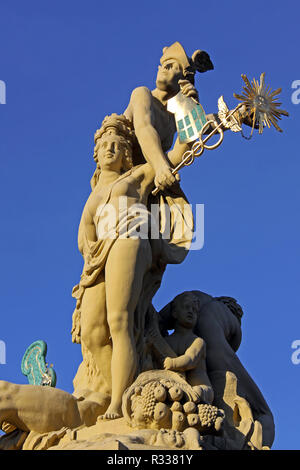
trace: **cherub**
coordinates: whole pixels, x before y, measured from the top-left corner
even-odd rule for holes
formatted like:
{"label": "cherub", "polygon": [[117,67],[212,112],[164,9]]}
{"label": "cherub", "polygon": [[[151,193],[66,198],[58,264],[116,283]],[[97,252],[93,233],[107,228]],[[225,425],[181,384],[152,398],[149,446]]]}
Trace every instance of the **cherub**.
{"label": "cherub", "polygon": [[206,369],[206,345],[203,339],[195,335],[193,331],[197,321],[197,299],[190,294],[178,297],[173,300],[171,309],[172,315],[174,331],[172,334],[164,338],[168,344],[178,356],[176,357],[166,357],[164,361],[164,368],[168,370],[179,371],[185,372],[187,381],[192,387],[201,400],[207,403],[211,404],[214,397],[214,393]]}

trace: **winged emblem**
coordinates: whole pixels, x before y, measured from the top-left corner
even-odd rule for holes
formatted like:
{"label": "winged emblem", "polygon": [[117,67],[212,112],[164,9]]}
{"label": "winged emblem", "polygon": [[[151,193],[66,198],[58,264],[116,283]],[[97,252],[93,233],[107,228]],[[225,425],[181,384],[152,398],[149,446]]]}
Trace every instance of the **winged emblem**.
{"label": "winged emblem", "polygon": [[225,102],[223,96],[219,96],[221,97],[218,100],[218,116],[224,127],[229,129],[234,132],[240,132],[242,129],[234,115],[228,116],[230,112],[230,111]]}

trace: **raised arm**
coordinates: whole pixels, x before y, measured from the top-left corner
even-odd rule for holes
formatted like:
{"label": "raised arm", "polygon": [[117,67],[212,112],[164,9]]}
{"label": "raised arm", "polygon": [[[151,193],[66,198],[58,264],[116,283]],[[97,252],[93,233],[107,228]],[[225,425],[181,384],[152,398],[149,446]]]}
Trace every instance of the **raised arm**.
{"label": "raised arm", "polygon": [[153,167],[155,174],[155,184],[161,188],[172,185],[175,181],[175,177],[172,175],[170,166],[162,149],[161,141],[160,137],[153,124],[152,105],[152,96],[150,90],[145,87],[137,87],[132,93],[129,105],[124,114],[126,115],[131,114],[136,136],[146,161]]}

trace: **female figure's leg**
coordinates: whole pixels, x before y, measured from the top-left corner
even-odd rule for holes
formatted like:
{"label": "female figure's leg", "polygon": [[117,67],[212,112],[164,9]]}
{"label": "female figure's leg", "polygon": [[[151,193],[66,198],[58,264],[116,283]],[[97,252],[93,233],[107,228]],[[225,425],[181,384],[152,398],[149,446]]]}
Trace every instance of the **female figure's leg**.
{"label": "female figure's leg", "polygon": [[[86,288],[82,299],[81,310],[81,337],[82,345],[90,351],[97,368],[102,375],[107,385],[105,392],[111,390],[111,364],[112,348],[108,324],[107,322],[106,303],[105,288],[104,273],[101,273],[93,286]],[[83,356],[84,354],[84,347],[83,349]]]}
{"label": "female figure's leg", "polygon": [[106,297],[107,307],[107,317],[113,345],[112,360],[112,398],[111,403],[107,411],[103,417],[110,419],[121,417],[121,405],[123,392],[132,383],[136,371],[137,363],[136,348],[133,333],[134,312],[138,302],[142,287],[144,275],[150,269],[152,261],[152,254],[149,240],[128,238],[129,239],[118,239],[113,246],[108,257],[105,270]]}

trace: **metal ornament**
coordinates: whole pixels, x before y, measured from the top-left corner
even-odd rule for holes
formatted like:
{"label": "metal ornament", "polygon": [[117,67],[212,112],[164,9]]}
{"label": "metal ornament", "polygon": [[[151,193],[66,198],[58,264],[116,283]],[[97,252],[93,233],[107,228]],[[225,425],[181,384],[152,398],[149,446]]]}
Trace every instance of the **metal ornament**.
{"label": "metal ornament", "polygon": [[175,118],[178,135],[181,143],[186,143],[195,141],[198,137],[199,133],[207,121],[205,113],[200,103],[193,99],[186,96],[180,91],[176,96],[168,100],[167,106],[167,110],[175,115]]}
{"label": "metal ornament", "polygon": [[281,104],[276,96],[280,94],[282,88],[272,91],[270,87],[266,86],[265,81],[265,73],[262,73],[259,82],[253,78],[251,84],[246,75],[242,75],[242,78],[246,86],[243,87],[243,91],[242,95],[234,94],[234,97],[241,101],[246,108],[248,115],[252,115],[253,122],[252,133],[253,131],[254,125],[257,125],[259,130],[259,134],[262,134],[264,127],[268,126],[269,129],[272,123],[277,131],[282,132],[282,129],[278,126],[277,122],[281,119],[281,115],[288,116],[290,114],[286,111],[278,108]]}
{"label": "metal ornament", "polygon": [[229,109],[224,100],[223,96],[221,96],[218,101],[218,116],[224,127],[234,132],[240,132],[243,128],[240,126],[238,121],[232,113],[230,116],[230,112]]}
{"label": "metal ornament", "polygon": [[21,368],[23,374],[27,377],[29,384],[33,385],[37,385],[55,387],[56,385],[56,374],[51,364],[50,368],[46,362],[47,344],[43,340],[38,340],[31,344],[26,350],[24,355],[22,359]]}
{"label": "metal ornament", "polygon": [[[246,85],[243,89],[244,91],[242,95],[233,94],[237,99],[241,101],[234,109],[230,111],[225,102],[222,95],[218,101],[218,110],[219,125],[216,120],[207,120],[206,116],[202,107],[195,99],[185,96],[181,91],[174,97],[169,100],[167,105],[167,109],[174,114],[180,143],[190,143],[194,142],[191,148],[183,154],[182,160],[171,172],[174,176],[182,167],[191,165],[195,159],[203,154],[204,149],[211,150],[215,149],[220,146],[223,141],[224,136],[223,129],[230,129],[233,133],[241,132],[242,136],[249,139],[243,135],[242,127],[235,114],[240,108],[244,108],[242,116],[252,119],[252,128],[251,137],[255,126],[259,129],[259,134],[263,133],[263,127],[273,124],[277,131],[282,131],[277,124],[277,120],[281,119],[281,115],[288,116],[289,114],[285,110],[278,109],[281,104],[277,100],[276,96],[281,92],[281,88],[271,92],[271,88],[266,86],[264,81],[265,73],[260,75],[260,83],[254,79],[251,84],[245,74],[242,77]],[[219,140],[214,144],[209,146],[207,143],[217,132],[219,135]],[[160,190],[156,187],[151,194],[156,195]],[[206,132],[209,135],[203,138]],[[214,128],[209,132],[210,127]]]}
{"label": "metal ornament", "polygon": [[[224,135],[222,127],[224,126],[224,122],[226,122],[226,127],[231,129],[237,124],[232,119],[233,114],[240,108],[243,106],[240,103],[234,110],[226,112],[223,108],[222,121],[217,125],[216,120],[209,120],[208,122],[205,116],[205,124],[201,120],[202,125],[199,132],[193,135],[186,140],[181,140],[179,133],[180,142],[194,142],[190,150],[185,152],[182,157],[182,160],[171,172],[174,176],[182,167],[191,165],[194,162],[195,158],[201,156],[204,151],[204,149],[211,150],[215,149],[220,146],[223,141]],[[185,97],[185,102],[190,101],[190,105],[185,104],[185,107],[178,105],[178,103],[184,103],[181,97],[175,101],[174,98],[168,101],[174,100],[169,109],[172,113],[173,108],[175,111],[176,124],[179,117],[183,116],[183,111],[195,109],[199,104],[193,98]],[[219,139],[214,145],[207,145],[207,143],[217,132],[219,135]],[[203,137],[204,133],[210,128],[211,125],[213,129],[204,139]],[[157,195],[160,189],[156,188],[152,192],[153,195]],[[228,108],[223,100],[224,105]],[[178,92],[183,96],[181,92]],[[184,120],[186,116],[190,114],[186,114]],[[177,124],[178,127],[181,124]]]}

